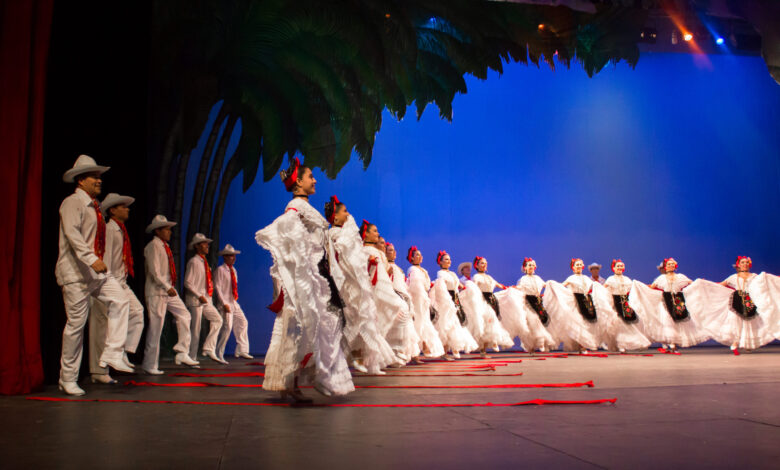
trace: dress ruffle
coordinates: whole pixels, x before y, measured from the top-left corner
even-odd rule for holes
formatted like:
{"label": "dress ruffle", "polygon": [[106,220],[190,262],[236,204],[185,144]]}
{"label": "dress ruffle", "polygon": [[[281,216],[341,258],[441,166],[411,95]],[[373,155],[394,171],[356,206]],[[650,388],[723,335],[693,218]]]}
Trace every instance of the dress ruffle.
{"label": "dress ruffle", "polygon": [[484,299],[482,292],[474,282],[469,280],[465,284],[465,289],[459,295],[462,304],[465,312],[468,319],[467,326],[473,337],[481,347],[488,347],[497,351],[501,348],[510,348],[514,346],[514,342],[507,331],[503,327],[496,316],[496,314]]}
{"label": "dress ruffle", "polygon": [[647,338],[643,332],[644,323],[641,316],[637,313],[637,320],[633,323],[628,323],[619,316],[614,306],[614,301],[611,293],[600,284],[594,283],[593,290],[593,296],[594,302],[599,315],[604,315],[604,329],[602,339],[608,349],[613,351],[620,350],[639,350],[648,348],[652,342]]}
{"label": "dress ruffle", "polygon": [[544,326],[539,316],[531,307],[525,299],[525,294],[519,289],[510,288],[495,295],[501,304],[502,316],[502,322],[510,335],[519,337],[523,348],[529,352],[541,349],[548,351],[556,349],[559,342],[554,339],[548,328]]}

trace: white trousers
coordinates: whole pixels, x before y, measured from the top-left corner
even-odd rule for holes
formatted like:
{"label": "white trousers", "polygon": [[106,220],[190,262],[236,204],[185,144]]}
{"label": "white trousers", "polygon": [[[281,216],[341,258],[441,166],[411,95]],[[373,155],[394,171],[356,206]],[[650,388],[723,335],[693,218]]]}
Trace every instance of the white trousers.
{"label": "white trousers", "polygon": [[80,282],[65,284],[62,288],[67,320],[63,333],[60,380],[64,382],[73,382],[77,381],[82,358],[84,329],[89,316],[90,304],[90,298],[94,297],[106,305],[107,309],[106,328],[104,348],[99,360],[118,362],[122,360],[127,333],[129,306],[129,302],[117,280],[109,275],[104,282],[96,287]]}
{"label": "white trousers", "polygon": [[[103,303],[93,298],[89,318],[89,364],[91,373],[103,375],[108,373],[108,369],[99,367],[99,360],[105,345],[105,341],[107,321],[107,308]],[[135,353],[142,334],[144,323],[144,308],[134,293],[124,281],[118,281],[129,301],[129,307],[127,335],[124,347],[125,352]]]}
{"label": "white trousers", "polygon": [[156,295],[146,297],[148,316],[148,323],[145,350],[144,349],[143,369],[148,370],[158,369],[159,361],[160,338],[164,323],[166,312],[170,311],[175,320],[178,336],[178,340],[173,350],[178,353],[188,354],[190,346],[190,314],[179,296]]}
{"label": "white trousers", "polygon": [[197,361],[197,354],[199,345],[201,326],[201,320],[204,316],[209,322],[209,331],[203,345],[202,351],[215,353],[219,333],[223,323],[221,315],[210,301],[205,304],[197,306],[187,306],[191,315],[191,322],[190,326],[191,340],[189,351],[190,357]]}
{"label": "white trousers", "polygon": [[224,357],[225,348],[231,333],[231,328],[236,341],[235,355],[242,353],[250,354],[248,335],[248,322],[243,311],[237,302],[233,302],[229,304],[230,312],[225,311],[224,306],[220,309],[223,313],[224,318],[218,346],[218,353],[219,357]]}

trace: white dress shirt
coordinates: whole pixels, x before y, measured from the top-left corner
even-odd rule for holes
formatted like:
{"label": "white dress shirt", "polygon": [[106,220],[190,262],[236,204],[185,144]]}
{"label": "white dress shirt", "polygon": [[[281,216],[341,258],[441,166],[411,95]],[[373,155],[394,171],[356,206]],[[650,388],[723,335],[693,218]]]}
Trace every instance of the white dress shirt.
{"label": "white dress shirt", "polygon": [[229,266],[225,264],[222,264],[216,269],[214,277],[214,284],[218,299],[221,305],[227,305],[231,306],[237,301],[233,296],[233,292],[230,271],[232,270],[236,278],[237,283],[237,273],[234,267]]}
{"label": "white dress shirt", "polygon": [[112,218],[106,225],[106,249],[104,257],[104,261],[107,266],[109,272],[120,282],[125,283],[128,274],[126,268],[123,257],[123,251],[124,239],[122,231],[118,224]]}
{"label": "white dress shirt", "polygon": [[185,298],[185,304],[188,306],[197,306],[201,305],[200,297],[205,297],[209,303],[212,299],[207,290],[207,283],[205,263],[207,263],[204,258],[196,254],[187,263],[184,280]]}
{"label": "white dress shirt", "polygon": [[167,296],[167,291],[173,287],[172,284],[168,260],[163,240],[156,236],[146,245],[144,250],[146,278],[145,287],[145,294],[147,297],[152,296]]}
{"label": "white dress shirt", "polygon": [[99,284],[106,280],[105,274],[99,274],[90,267],[99,259],[94,249],[94,245],[97,228],[97,217],[93,205],[93,200],[84,190],[77,188],[73,194],[64,199],[60,207],[59,248],[59,254],[55,269],[56,280],[60,286],[76,282],[83,282],[89,285]]}

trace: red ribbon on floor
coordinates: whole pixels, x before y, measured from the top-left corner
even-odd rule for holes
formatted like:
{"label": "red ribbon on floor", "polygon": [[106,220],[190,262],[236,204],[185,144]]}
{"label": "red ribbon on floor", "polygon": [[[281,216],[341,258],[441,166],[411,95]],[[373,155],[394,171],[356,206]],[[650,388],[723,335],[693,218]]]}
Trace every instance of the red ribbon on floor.
{"label": "red ribbon on floor", "polygon": [[148,400],[114,399],[74,399],[58,397],[27,397],[27,400],[38,401],[84,403],[90,402],[105,403],[128,403],[161,404],[213,405],[238,406],[264,406],[287,407],[361,407],[384,408],[418,408],[441,407],[505,407],[535,405],[565,405],[588,404],[615,404],[618,398],[613,398],[589,400],[557,400],[535,399],[522,402],[506,403],[477,403],[407,404],[368,404],[346,403],[332,403],[304,404],[252,402],[216,402],[194,401]]}
{"label": "red ribbon on floor", "polygon": [[185,373],[174,373],[168,374],[168,376],[179,377],[263,377],[266,375],[261,372],[237,372],[235,373],[215,373],[211,374]]}
{"label": "red ribbon on floor", "polygon": [[[376,388],[397,389],[401,388],[424,389],[449,389],[462,388],[467,389],[480,388],[496,388],[500,389],[517,388],[575,388],[586,387],[591,388],[595,386],[592,381],[581,383],[563,383],[541,384],[500,384],[478,385],[389,385],[385,386],[373,385],[355,386],[355,388]],[[128,381],[123,385],[162,387],[214,387],[237,388],[259,388],[263,385],[257,384],[225,384],[210,382],[161,383]],[[313,388],[311,387],[301,387],[304,388]]]}
{"label": "red ribbon on floor", "polygon": [[491,374],[459,373],[447,374],[428,374],[424,373],[416,374],[392,374],[378,375],[372,374],[356,375],[352,378],[369,377],[499,377],[522,376],[522,372],[518,373],[510,374]]}

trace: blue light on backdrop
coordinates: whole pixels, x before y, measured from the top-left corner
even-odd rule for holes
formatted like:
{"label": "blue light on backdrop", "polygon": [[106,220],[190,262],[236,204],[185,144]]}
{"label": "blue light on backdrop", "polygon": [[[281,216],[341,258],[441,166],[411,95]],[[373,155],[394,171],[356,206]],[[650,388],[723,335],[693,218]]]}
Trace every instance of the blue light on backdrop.
{"label": "blue light on backdrop", "polygon": [[[520,275],[523,256],[536,258],[542,278],[562,280],[568,275],[572,256],[608,266],[613,257],[621,257],[627,264],[626,274],[649,283],[658,274],[656,267],[665,256],[677,257],[682,274],[720,281],[729,275],[736,254],[751,255],[756,271],[780,272],[780,251],[778,247],[780,192],[780,88],[770,77],[760,57],[710,56],[711,67],[701,68],[691,55],[645,54],[634,71],[624,64],[607,68],[590,80],[576,63],[570,70],[508,64],[503,75],[492,74],[486,82],[468,78],[468,94],[455,98],[453,123],[440,120],[435,106],[430,106],[419,123],[411,112],[401,123],[386,115],[376,141],[373,161],[365,172],[356,156],[333,182],[316,170],[317,194],[310,201],[320,210],[331,194],[337,194],[358,221],[363,217],[377,224],[382,235],[403,253],[413,243],[423,251],[423,265],[435,276],[435,253],[442,248],[451,253],[455,264],[481,255],[489,260],[489,272],[500,282],[513,284]],[[240,300],[249,320],[252,352],[266,351],[274,317],[265,307],[271,302],[270,255],[254,243],[254,232],[280,215],[289,198],[277,178],[269,183],[258,181],[244,195],[238,182],[231,188],[221,227],[221,244],[230,243],[242,251],[236,263],[240,278]]]}

